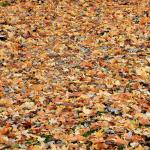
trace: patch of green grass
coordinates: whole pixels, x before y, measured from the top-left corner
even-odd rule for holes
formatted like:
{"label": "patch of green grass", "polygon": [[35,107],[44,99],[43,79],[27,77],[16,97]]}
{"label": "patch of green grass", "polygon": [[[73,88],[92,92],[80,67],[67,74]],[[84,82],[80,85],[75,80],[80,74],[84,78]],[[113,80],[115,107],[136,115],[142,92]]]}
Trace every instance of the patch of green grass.
{"label": "patch of green grass", "polygon": [[123,146],[119,146],[117,150],[124,150],[124,147]]}
{"label": "patch of green grass", "polygon": [[12,4],[10,2],[6,1],[2,2],[0,2],[0,6],[5,7],[10,6]]}
{"label": "patch of green grass", "polygon": [[97,130],[90,130],[86,132],[82,135],[85,137],[88,137],[89,136]]}
{"label": "patch of green grass", "polygon": [[41,143],[39,141],[35,140],[28,140],[26,143],[26,144],[31,145],[39,145]]}
{"label": "patch of green grass", "polygon": [[20,145],[19,144],[15,144],[14,146],[13,144],[13,148],[20,148]]}
{"label": "patch of green grass", "polygon": [[53,136],[51,135],[42,135],[44,136],[41,136],[45,138],[44,142],[47,143],[53,140]]}
{"label": "patch of green grass", "polygon": [[100,116],[106,112],[97,111],[97,115]]}
{"label": "patch of green grass", "polygon": [[33,141],[28,141],[25,143],[29,145],[33,144]]}

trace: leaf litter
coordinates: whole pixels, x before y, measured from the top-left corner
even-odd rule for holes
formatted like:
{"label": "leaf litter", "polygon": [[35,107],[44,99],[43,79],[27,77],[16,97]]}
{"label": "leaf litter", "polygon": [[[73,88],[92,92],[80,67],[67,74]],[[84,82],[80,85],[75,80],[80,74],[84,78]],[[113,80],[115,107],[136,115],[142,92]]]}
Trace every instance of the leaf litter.
{"label": "leaf litter", "polygon": [[116,149],[121,150],[126,149],[145,150],[149,149],[150,127],[150,109],[149,105],[150,89],[150,66],[149,25],[150,21],[149,16],[149,2],[146,0],[137,1],[139,0],[97,0],[93,1],[87,0],[44,0],[1,0],[0,3],[0,149],[10,149],[14,150],[21,149],[37,150],[50,149],[72,150],[75,149],[98,149],[96,150],[107,149],[112,150]]}

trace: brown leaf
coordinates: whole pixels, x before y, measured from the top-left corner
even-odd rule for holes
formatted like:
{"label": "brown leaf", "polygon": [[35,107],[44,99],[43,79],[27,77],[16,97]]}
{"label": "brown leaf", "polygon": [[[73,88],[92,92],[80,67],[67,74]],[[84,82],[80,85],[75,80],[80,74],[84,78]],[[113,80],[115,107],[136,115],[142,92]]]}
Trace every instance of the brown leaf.
{"label": "brown leaf", "polygon": [[81,63],[81,66],[84,67],[89,67],[89,68],[93,66],[93,64],[89,61],[85,61]]}

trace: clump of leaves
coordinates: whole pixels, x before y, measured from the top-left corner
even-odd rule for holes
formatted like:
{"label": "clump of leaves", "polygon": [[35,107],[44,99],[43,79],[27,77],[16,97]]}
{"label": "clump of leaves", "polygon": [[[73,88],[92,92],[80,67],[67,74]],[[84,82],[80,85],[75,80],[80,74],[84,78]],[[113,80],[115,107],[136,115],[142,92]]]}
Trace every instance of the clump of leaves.
{"label": "clump of leaves", "polygon": [[3,1],[5,2],[0,2],[0,6],[5,7],[10,6],[12,4],[8,1]]}

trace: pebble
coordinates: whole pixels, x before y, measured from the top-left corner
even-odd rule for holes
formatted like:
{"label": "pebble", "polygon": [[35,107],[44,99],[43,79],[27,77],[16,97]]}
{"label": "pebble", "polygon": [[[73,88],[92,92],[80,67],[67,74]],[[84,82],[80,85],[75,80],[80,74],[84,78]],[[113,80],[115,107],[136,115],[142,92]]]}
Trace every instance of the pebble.
{"label": "pebble", "polygon": [[113,114],[117,115],[121,114],[120,110],[115,108],[109,107],[107,107],[106,110],[107,112],[111,112]]}
{"label": "pebble", "polygon": [[115,131],[111,129],[109,129],[105,132],[108,134],[115,134]]}

